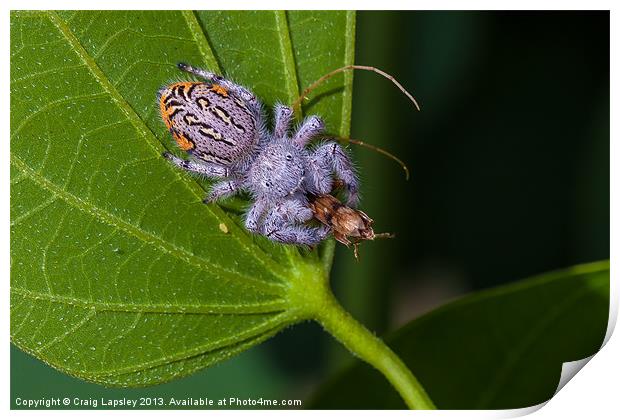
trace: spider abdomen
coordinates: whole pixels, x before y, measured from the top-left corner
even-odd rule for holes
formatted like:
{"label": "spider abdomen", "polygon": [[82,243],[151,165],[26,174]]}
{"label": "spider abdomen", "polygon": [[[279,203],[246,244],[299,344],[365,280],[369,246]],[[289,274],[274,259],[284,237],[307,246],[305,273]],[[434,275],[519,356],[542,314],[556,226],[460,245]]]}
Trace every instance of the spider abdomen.
{"label": "spider abdomen", "polygon": [[256,119],[244,101],[220,85],[200,82],[178,82],[170,85],[160,90],[159,102],[162,119],[172,134],[181,149],[204,161],[226,165],[230,165],[244,158],[255,149],[259,139],[259,133],[256,126]]}

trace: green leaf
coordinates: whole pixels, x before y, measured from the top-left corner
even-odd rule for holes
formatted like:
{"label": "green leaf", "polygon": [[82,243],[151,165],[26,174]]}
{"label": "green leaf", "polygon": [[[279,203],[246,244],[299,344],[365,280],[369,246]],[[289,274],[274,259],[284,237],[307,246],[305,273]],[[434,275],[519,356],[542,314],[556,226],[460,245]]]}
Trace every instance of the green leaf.
{"label": "green leaf", "polygon": [[[104,11],[20,12],[11,12],[11,339],[19,348],[74,376],[108,385],[137,386],[164,382],[224,360],[272,336],[286,326],[312,316],[302,297],[314,282],[315,289],[324,291],[331,252],[322,262],[316,252],[302,252],[249,235],[240,224],[239,216],[214,205],[203,206],[204,185],[168,164],[160,155],[173,144],[158,116],[155,98],[159,86],[187,77],[175,68],[180,61],[217,70],[256,91],[268,106],[278,101],[290,103],[304,86],[327,71],[353,62],[354,13],[348,12],[212,12]],[[307,109],[323,115],[331,132],[346,135],[350,124],[352,75],[333,78],[317,95],[332,90]]]}
{"label": "green leaf", "polygon": [[[526,407],[543,402],[552,397],[559,381],[562,363],[584,358],[593,354],[600,348],[605,334],[609,311],[609,261],[578,266],[566,270],[554,272],[474,294],[445,305],[411,322],[386,339],[387,343],[416,374],[439,409],[497,409]],[[371,367],[357,363],[334,378],[319,391],[314,399],[313,408],[329,409],[334,408],[368,409],[405,408],[399,397]]]}

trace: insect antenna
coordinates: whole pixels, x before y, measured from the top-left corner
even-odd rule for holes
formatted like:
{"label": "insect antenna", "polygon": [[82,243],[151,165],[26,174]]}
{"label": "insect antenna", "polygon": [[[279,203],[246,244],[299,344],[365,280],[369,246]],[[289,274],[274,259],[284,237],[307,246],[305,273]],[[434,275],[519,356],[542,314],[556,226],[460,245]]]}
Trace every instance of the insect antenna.
{"label": "insect antenna", "polygon": [[343,141],[364,147],[377,152],[384,155],[398,163],[402,168],[405,173],[405,179],[408,181],[410,177],[410,173],[408,168],[406,164],[400,159],[393,154],[377,146],[363,142],[364,141],[349,138],[337,137],[337,139]]}
{"label": "insect antenna", "polygon": [[374,72],[386,78],[399,88],[399,90],[408,97],[418,111],[420,111],[420,107],[414,97],[391,75],[375,67],[360,65],[347,65],[332,71],[319,78],[301,93],[301,94],[292,105],[295,112],[299,112],[302,101],[307,98],[307,95],[313,90],[317,88],[320,84],[339,73],[350,70],[362,70]]}
{"label": "insect antenna", "polygon": [[[293,102],[292,107],[296,114],[301,114],[301,103],[306,99],[308,94],[318,87],[319,85],[337,74],[351,70],[362,70],[374,72],[388,79],[404,94],[408,97],[418,111],[421,110],[415,98],[391,75],[375,67],[360,65],[348,65],[334,70],[322,76],[304,90],[298,98]],[[384,155],[395,161],[401,166],[405,173],[406,180],[409,180],[410,174],[408,168],[404,162],[393,154],[377,146],[366,143],[362,141],[348,138],[339,137],[336,139],[368,148]]]}

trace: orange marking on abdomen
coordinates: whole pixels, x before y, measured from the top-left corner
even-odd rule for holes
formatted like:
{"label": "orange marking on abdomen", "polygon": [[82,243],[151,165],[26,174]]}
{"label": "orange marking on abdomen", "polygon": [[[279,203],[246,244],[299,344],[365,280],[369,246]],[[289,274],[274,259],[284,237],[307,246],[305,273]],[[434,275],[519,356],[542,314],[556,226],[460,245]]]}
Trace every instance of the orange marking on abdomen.
{"label": "orange marking on abdomen", "polygon": [[173,137],[174,137],[178,145],[183,151],[187,151],[191,150],[195,148],[195,144],[185,137],[184,135],[176,133],[173,133]]}
{"label": "orange marking on abdomen", "polygon": [[[177,109],[178,105],[170,107],[170,103],[176,100],[177,102],[184,103],[191,100],[190,95],[192,87],[203,84],[202,82],[178,82],[170,85],[165,88],[164,92],[161,96],[159,105],[161,117],[169,130],[173,124],[171,117],[172,113]],[[172,99],[169,104],[165,103]]]}
{"label": "orange marking on abdomen", "polygon": [[228,97],[228,91],[222,86],[217,84],[213,84],[210,89],[216,93],[222,95],[220,96]]}
{"label": "orange marking on abdomen", "polygon": [[160,106],[160,114],[167,128],[170,129],[172,124],[170,117],[169,119],[169,114],[167,110],[165,105],[165,101],[168,99],[168,95],[162,95],[161,94],[159,108]]}
{"label": "orange marking on abdomen", "polygon": [[203,83],[204,82],[187,81],[185,82],[177,82],[170,85],[170,89],[171,89],[177,86],[183,86],[186,88],[188,88],[194,85],[198,85]]}
{"label": "orange marking on abdomen", "polygon": [[177,82],[172,84],[167,88],[174,94],[181,99],[186,100],[190,100],[188,93],[191,87],[202,84],[202,82]]}

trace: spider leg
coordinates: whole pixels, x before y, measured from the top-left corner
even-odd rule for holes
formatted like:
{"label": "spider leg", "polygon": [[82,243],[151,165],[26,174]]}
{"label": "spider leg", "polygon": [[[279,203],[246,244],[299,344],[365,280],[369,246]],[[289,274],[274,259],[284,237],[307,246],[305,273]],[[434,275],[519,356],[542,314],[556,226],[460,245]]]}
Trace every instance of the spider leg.
{"label": "spider leg", "polygon": [[287,221],[303,223],[310,220],[315,216],[309,205],[306,196],[301,194],[296,194],[294,197],[285,201],[278,206],[277,210]]}
{"label": "spider leg", "polygon": [[[337,142],[331,141],[318,147],[314,152],[311,158],[314,166],[319,172],[327,168],[335,173],[337,177],[343,182],[347,192],[347,205],[351,207],[356,207],[359,201],[359,182],[352,163],[348,155]],[[324,178],[329,178],[329,186],[331,189],[331,177],[325,177],[320,174],[314,176],[315,186],[323,195],[332,191],[324,191],[327,182]]]}
{"label": "spider leg", "polygon": [[229,176],[229,171],[225,166],[208,162],[196,162],[187,160],[183,160],[175,156],[168,152],[164,152],[163,156],[174,165],[184,170],[204,175],[211,178],[224,178]]}
{"label": "spider leg", "polygon": [[218,182],[213,185],[207,197],[203,201],[206,205],[217,201],[221,199],[226,198],[235,194],[241,189],[242,185],[237,179],[231,179]]}
{"label": "spider leg", "polygon": [[281,104],[276,104],[274,111],[275,119],[274,135],[276,138],[280,138],[284,137],[287,133],[289,129],[293,114],[293,110],[289,107]]}
{"label": "spider leg", "polygon": [[281,209],[273,209],[265,219],[262,229],[264,235],[270,239],[281,243],[310,246],[314,246],[326,238],[330,231],[327,226],[313,227],[299,225],[294,222],[288,220],[280,213]]}
{"label": "spider leg", "polygon": [[245,226],[249,231],[260,234],[264,234],[263,229],[262,231],[263,226],[261,223],[261,219],[265,211],[266,207],[266,203],[261,200],[256,200],[246,215],[245,220]]}
{"label": "spider leg", "polygon": [[183,71],[190,73],[219,85],[232,92],[236,96],[246,101],[249,106],[257,116],[261,114],[261,104],[254,94],[247,89],[229,80],[222,76],[206,70],[183,63],[178,63],[178,68]]}
{"label": "spider leg", "polygon": [[292,141],[293,143],[302,148],[314,137],[322,133],[324,129],[324,123],[318,116],[312,115],[305,119],[294,135]]}
{"label": "spider leg", "polygon": [[331,193],[333,184],[332,173],[332,169],[331,165],[327,165],[326,159],[321,155],[317,155],[315,152],[309,156],[305,178],[305,184],[307,191],[315,195],[327,194]]}
{"label": "spider leg", "polygon": [[330,231],[327,226],[316,227],[309,227],[301,225],[283,224],[278,227],[271,229],[267,229],[265,236],[275,241],[288,244],[311,246],[316,245],[326,238]]}

